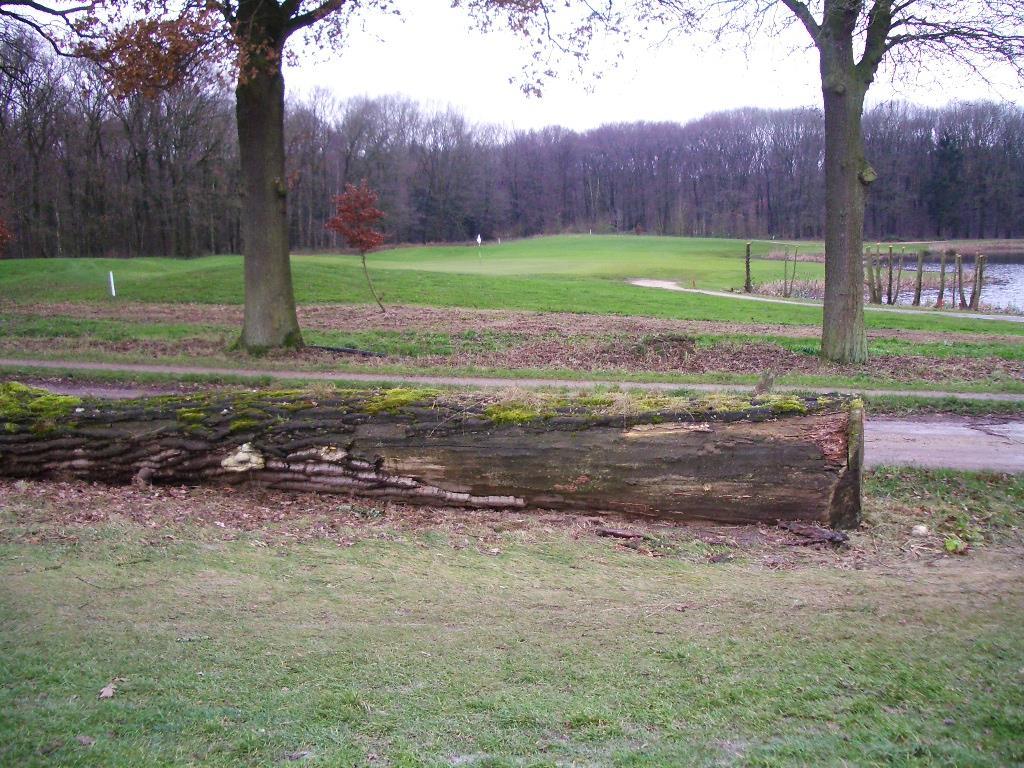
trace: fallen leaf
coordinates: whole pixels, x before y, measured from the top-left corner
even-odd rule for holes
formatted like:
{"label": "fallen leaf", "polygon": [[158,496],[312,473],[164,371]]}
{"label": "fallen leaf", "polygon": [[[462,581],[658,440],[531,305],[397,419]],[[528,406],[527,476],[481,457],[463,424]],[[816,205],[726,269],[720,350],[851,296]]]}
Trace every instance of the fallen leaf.
{"label": "fallen leaf", "polygon": [[91,746],[96,743],[96,739],[90,736],[84,735],[79,735],[75,737],[79,744],[83,746]]}
{"label": "fallen leaf", "polygon": [[101,689],[98,696],[99,699],[112,699],[116,691],[116,686],[113,681]]}
{"label": "fallen leaf", "polygon": [[296,761],[305,759],[312,756],[312,752],[308,751],[300,751],[298,752],[285,753],[284,758],[290,761]]}

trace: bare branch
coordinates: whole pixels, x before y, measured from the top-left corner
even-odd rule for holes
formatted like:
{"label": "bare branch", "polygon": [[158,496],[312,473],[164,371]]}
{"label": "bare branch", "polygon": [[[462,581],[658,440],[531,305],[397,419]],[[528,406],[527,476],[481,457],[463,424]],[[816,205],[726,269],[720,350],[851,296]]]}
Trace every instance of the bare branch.
{"label": "bare branch", "polygon": [[797,17],[813,40],[817,42],[820,32],[820,26],[814,18],[808,6],[800,0],[782,0],[783,4]]}

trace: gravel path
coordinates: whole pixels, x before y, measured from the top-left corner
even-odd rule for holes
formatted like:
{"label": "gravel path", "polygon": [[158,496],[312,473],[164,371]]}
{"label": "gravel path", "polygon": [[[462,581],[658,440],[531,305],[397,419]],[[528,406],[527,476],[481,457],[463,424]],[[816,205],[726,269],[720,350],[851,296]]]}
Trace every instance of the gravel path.
{"label": "gravel path", "polygon": [[[429,386],[490,388],[524,387],[529,388],[546,387],[576,389],[588,389],[598,387],[615,387],[663,392],[683,389],[699,392],[748,392],[753,390],[753,385],[598,380],[453,376],[394,373],[377,373],[259,369],[131,363],[110,363],[68,360],[42,360],[18,358],[0,358],[0,368],[33,368],[43,370],[67,370],[176,375],[201,375],[288,380],[331,381],[369,383],[404,383]],[[783,392],[844,393],[868,396],[910,396],[938,399],[948,398],[1000,402],[1024,402],[1024,394],[972,392],[963,393],[934,390],[869,390],[839,387],[821,387],[778,385],[773,390]]]}
{"label": "gravel path", "polygon": [[[630,279],[629,283],[638,287],[658,289],[751,301],[821,308],[822,303],[802,300],[783,299],[739,293],[691,288],[685,288],[674,281],[646,279]],[[936,311],[930,316],[962,319],[1003,321],[1017,323],[1024,323],[1024,316],[1008,314],[985,314],[948,311]],[[894,307],[882,307],[865,304],[864,308],[865,312],[881,312],[899,314],[911,314],[918,315],[927,314],[928,310],[914,309],[902,309]]]}
{"label": "gravel path", "polygon": [[1012,473],[1024,473],[1024,420],[1000,418],[974,418],[936,416],[901,419],[881,417],[868,420],[865,430],[865,462],[867,466],[909,466]]}

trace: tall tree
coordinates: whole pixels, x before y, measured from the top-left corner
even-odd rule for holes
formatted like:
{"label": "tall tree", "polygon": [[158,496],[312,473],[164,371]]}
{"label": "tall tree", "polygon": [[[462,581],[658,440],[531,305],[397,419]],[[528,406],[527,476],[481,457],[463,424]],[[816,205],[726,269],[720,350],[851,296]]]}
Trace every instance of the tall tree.
{"label": "tall tree", "polygon": [[[341,45],[356,13],[399,12],[398,0],[112,0],[105,13],[93,13],[77,29],[104,42],[89,46],[91,54],[108,65],[123,88],[158,89],[175,80],[199,61],[231,61],[236,73],[236,116],[243,197],[242,230],[245,271],[245,317],[239,345],[251,351],[303,345],[296,314],[289,258],[287,199],[288,183],[285,171],[285,90],[282,69],[289,40],[301,35],[310,46],[327,49]],[[533,45],[564,40],[560,47],[568,53],[578,50],[579,42],[588,38],[597,15],[585,1],[581,21],[556,34],[552,21],[556,10],[541,0],[451,0],[453,6],[464,6],[479,27],[486,29],[498,22],[522,34]]]}
{"label": "tall tree", "polygon": [[959,234],[960,228],[958,219],[957,198],[962,194],[963,170],[963,153],[955,136],[945,131],[940,137],[932,155],[932,166],[925,192],[929,212],[935,222],[935,234],[940,237],[944,235],[955,237]]}
{"label": "tall tree", "polygon": [[825,138],[825,205],[826,281],[821,354],[841,364],[862,362],[868,357],[863,318],[863,236],[866,194],[878,175],[865,156],[862,120],[866,94],[884,60],[898,68],[921,66],[940,59],[953,60],[977,72],[990,63],[1007,64],[1024,77],[1024,5],[1018,0],[742,0],[638,0],[647,18],[667,19],[683,28],[708,27],[717,33],[736,32],[750,35],[768,31],[778,32],[794,23],[803,28],[817,50],[824,108]]}

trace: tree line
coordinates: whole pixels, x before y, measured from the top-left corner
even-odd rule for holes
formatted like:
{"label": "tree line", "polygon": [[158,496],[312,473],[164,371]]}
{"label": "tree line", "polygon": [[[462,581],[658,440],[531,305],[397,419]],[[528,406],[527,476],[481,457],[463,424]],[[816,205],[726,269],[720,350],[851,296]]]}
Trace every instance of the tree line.
{"label": "tree line", "polygon": [[[686,123],[620,123],[580,132],[554,127],[526,131],[472,123],[454,109],[430,110],[402,97],[339,99],[322,90],[288,102],[285,120],[290,239],[293,248],[326,249],[339,244],[324,225],[333,212],[332,197],[363,178],[379,193],[385,231],[392,242],[437,242],[580,231],[745,237],[822,238],[824,222],[824,128],[820,109],[745,109],[719,113]],[[214,76],[198,75],[152,95],[114,95],[91,63],[57,57],[24,37],[9,34],[0,41],[0,216],[10,233],[5,254],[12,257],[194,255],[241,250],[238,149],[231,93]],[[865,228],[869,239],[1024,237],[1024,108],[982,101],[936,109],[891,102],[869,110],[863,118],[867,155],[879,177],[868,199]]]}

